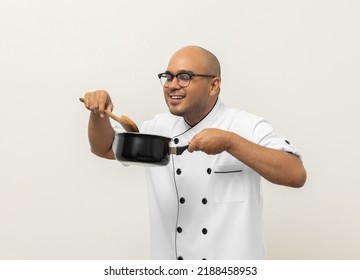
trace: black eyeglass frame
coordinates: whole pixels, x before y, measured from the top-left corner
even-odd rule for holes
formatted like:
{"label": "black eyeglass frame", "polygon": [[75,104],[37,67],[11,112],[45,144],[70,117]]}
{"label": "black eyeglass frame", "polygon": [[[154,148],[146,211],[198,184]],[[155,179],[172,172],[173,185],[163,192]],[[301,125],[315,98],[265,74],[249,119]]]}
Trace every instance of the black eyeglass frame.
{"label": "black eyeglass frame", "polygon": [[[169,72],[166,72],[158,74],[158,77],[162,86],[166,88],[167,88],[170,86],[165,84],[168,83],[169,83],[176,77],[178,85],[183,88],[188,87],[190,84],[193,77],[208,77],[213,78],[217,77],[215,75],[203,74],[198,74],[185,72],[181,72],[175,75]],[[180,85],[179,80],[179,76],[184,74],[189,76],[188,84],[185,86]],[[161,78],[165,77],[165,75],[169,75],[171,78],[171,80],[169,82],[168,80],[164,82],[164,84],[162,83]]]}

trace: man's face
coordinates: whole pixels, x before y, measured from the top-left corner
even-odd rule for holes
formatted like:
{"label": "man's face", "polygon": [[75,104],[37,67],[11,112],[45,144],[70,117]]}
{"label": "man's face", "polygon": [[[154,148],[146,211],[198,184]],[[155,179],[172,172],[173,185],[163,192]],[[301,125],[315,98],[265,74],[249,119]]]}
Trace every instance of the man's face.
{"label": "man's face", "polygon": [[[170,83],[168,88],[164,88],[164,97],[170,112],[175,115],[182,116],[189,125],[194,125],[198,122],[210,111],[213,106],[213,98],[210,98],[213,78],[205,77],[193,77],[187,87],[180,87],[175,76]],[[181,73],[210,74],[207,64],[199,52],[192,50],[181,50],[172,57],[166,71],[174,75]]]}

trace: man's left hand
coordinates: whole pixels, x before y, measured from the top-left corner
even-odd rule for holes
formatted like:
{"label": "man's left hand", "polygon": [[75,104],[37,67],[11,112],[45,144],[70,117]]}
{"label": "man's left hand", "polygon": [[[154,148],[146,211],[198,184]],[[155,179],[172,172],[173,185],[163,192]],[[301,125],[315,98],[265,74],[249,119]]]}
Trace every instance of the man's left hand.
{"label": "man's left hand", "polygon": [[218,129],[212,128],[208,128],[203,130],[199,133],[193,137],[193,138],[189,143],[188,152],[198,151],[202,151],[208,154],[218,154],[226,150],[229,143],[230,132]]}

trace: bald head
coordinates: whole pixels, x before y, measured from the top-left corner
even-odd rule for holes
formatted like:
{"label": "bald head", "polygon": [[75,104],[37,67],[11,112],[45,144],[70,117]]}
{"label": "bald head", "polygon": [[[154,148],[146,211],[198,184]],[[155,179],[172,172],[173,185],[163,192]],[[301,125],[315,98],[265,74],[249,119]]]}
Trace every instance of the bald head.
{"label": "bald head", "polygon": [[[205,117],[215,105],[219,95],[221,82],[220,73],[220,66],[217,58],[210,52],[203,48],[196,46],[187,46],[174,53],[170,60],[166,71],[172,79],[168,83],[163,89],[165,100],[171,113],[178,116],[182,116],[189,125],[193,126]],[[193,74],[186,80],[186,87],[179,84],[180,74]],[[180,80],[183,84],[184,80]]]}
{"label": "bald head", "polygon": [[220,64],[217,58],[214,54],[207,50],[201,47],[190,45],[192,46],[187,46],[178,50],[173,56],[172,58],[176,57],[180,55],[190,57],[194,59],[206,72],[206,74],[215,75],[213,76],[221,77],[221,71]]}

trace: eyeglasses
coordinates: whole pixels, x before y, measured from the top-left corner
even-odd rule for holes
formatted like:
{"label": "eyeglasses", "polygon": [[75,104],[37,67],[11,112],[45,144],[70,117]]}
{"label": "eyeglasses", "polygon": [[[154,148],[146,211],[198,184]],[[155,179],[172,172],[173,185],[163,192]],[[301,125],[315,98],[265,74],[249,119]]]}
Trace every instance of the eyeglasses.
{"label": "eyeglasses", "polygon": [[174,77],[176,77],[178,85],[183,88],[189,86],[190,83],[192,78],[195,77],[217,77],[213,75],[202,74],[184,73],[179,73],[175,75],[172,74],[168,72],[164,73],[157,74],[163,87],[168,88],[170,84]]}

